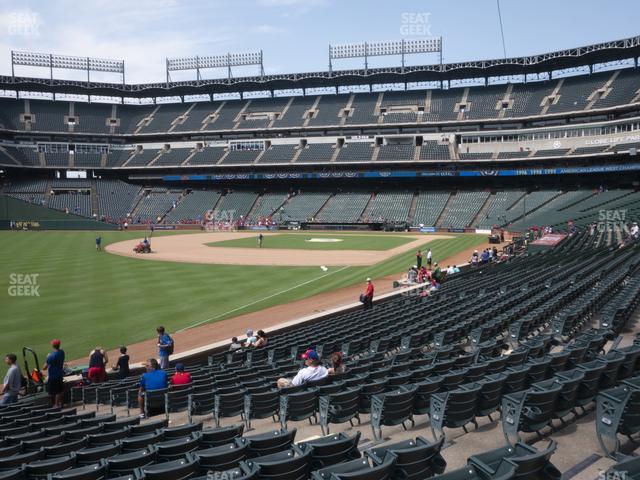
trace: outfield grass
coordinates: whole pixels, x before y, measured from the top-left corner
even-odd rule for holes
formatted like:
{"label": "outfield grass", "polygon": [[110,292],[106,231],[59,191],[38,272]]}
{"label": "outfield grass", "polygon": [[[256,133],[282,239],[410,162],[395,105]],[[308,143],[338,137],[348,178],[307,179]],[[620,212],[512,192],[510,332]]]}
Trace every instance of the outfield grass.
{"label": "outfield grass", "polygon": [[[164,324],[170,332],[209,321],[215,321],[362,282],[367,276],[378,277],[405,271],[414,261],[414,251],[402,254],[373,266],[359,267],[334,267],[325,272],[316,267],[291,267],[208,265],[150,261],[96,252],[94,245],[95,234],[91,232],[0,232],[0,266],[2,333],[0,337],[0,352],[19,352],[24,345],[34,347],[43,357],[51,338],[61,338],[68,359],[83,357],[96,345],[110,348],[151,338],[157,325]],[[428,242],[435,260],[455,254],[482,242],[485,237],[472,235]],[[39,297],[13,297],[8,294],[12,274],[38,274]],[[139,232],[102,232],[103,244],[141,237]]]}
{"label": "outfield grass", "polygon": [[[336,234],[300,233],[298,234],[287,234],[265,235],[261,248],[282,249],[327,250],[372,250],[385,251],[408,243],[416,239],[405,236],[383,235]],[[221,247],[258,248],[258,233],[254,236],[238,239],[207,243],[208,246]],[[311,239],[335,239],[340,241],[332,242],[312,242]]]}

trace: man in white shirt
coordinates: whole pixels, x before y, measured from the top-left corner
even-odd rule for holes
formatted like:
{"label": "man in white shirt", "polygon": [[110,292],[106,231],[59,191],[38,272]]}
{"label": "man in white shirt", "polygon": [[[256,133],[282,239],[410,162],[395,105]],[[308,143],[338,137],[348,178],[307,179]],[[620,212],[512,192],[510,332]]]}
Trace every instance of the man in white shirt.
{"label": "man in white shirt", "polygon": [[432,253],[431,249],[428,249],[427,255],[427,259],[428,269],[431,270],[432,262]]}
{"label": "man in white shirt", "polygon": [[630,230],[631,235],[635,238],[638,238],[640,231],[640,229],[637,223],[638,222],[634,222]]}
{"label": "man in white shirt", "polygon": [[1,396],[0,397],[0,404],[2,406],[17,402],[20,389],[22,385],[22,378],[20,370],[17,364],[17,356],[13,353],[5,355],[5,362],[8,366],[8,370],[4,378],[2,386],[0,389]]}
{"label": "man in white shirt", "polygon": [[293,379],[283,378],[278,379],[277,384],[278,388],[283,388],[303,385],[309,382],[320,380],[328,376],[328,370],[320,364],[320,358],[315,350],[308,350],[303,356],[306,366],[299,371]]}

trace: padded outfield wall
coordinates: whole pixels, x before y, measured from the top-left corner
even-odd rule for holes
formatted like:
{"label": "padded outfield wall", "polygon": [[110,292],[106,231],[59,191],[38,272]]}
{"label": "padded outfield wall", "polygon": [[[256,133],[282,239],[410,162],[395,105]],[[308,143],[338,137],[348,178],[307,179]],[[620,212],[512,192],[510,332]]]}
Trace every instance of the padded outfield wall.
{"label": "padded outfield wall", "polygon": [[0,229],[10,229],[10,221],[16,222],[17,229],[48,230],[117,230],[117,226],[103,222],[82,217],[72,214],[67,214],[63,212],[32,204],[13,198],[6,196],[0,196]]}

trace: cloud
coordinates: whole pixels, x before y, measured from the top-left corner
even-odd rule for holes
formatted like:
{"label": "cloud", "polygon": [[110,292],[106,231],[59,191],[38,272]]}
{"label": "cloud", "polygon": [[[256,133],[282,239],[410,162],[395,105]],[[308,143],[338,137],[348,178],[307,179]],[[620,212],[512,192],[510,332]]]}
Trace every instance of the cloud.
{"label": "cloud", "polygon": [[[73,11],[73,22],[62,21],[67,11],[43,5],[39,10],[19,9],[13,10],[6,8],[0,16],[0,50],[8,53],[0,56],[0,72],[10,72],[10,50],[22,50],[38,52],[125,60],[127,82],[157,82],[165,78],[165,57],[175,57],[223,53],[237,50],[238,37],[241,33],[229,23],[222,21],[213,26],[201,12],[207,11],[211,15],[209,4],[192,4],[189,8],[181,7],[178,0],[138,0],[127,9],[125,0],[91,0],[90,5],[64,0],[59,1],[64,4],[69,3],[69,11]],[[16,75],[48,76],[48,70],[17,67]],[[77,72],[53,72],[58,77],[74,79],[84,74]],[[113,74],[107,78],[98,73],[92,73],[92,79],[116,81]],[[109,35],[103,35],[108,24]],[[194,16],[203,20],[194,23]]]}
{"label": "cloud", "polygon": [[256,33],[261,34],[269,35],[278,34],[284,33],[284,29],[281,28],[273,25],[266,24],[262,24],[255,27],[254,30]]}

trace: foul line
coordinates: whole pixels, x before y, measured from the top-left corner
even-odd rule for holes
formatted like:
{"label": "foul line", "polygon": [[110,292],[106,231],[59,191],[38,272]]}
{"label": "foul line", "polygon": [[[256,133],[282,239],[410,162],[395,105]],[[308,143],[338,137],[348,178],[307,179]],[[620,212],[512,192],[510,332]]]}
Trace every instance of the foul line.
{"label": "foul line", "polygon": [[207,319],[176,331],[181,332],[210,322],[219,318],[261,302],[304,286],[316,281],[327,277],[333,274],[338,273],[350,267],[349,266],[345,266],[337,270],[332,271],[328,273],[286,289],[262,298],[241,306]]}

